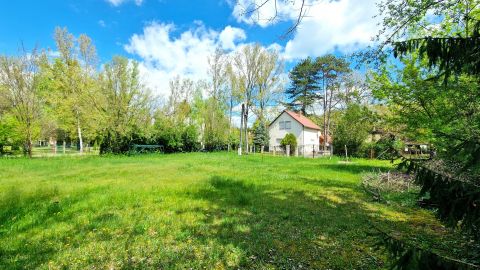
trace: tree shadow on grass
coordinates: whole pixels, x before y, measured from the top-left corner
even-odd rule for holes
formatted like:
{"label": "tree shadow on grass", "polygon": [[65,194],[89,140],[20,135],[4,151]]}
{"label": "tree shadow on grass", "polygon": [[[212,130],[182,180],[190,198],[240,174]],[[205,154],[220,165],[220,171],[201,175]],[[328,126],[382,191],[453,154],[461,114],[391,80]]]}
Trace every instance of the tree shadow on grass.
{"label": "tree shadow on grass", "polygon": [[370,250],[376,240],[370,236],[369,213],[356,202],[352,201],[349,194],[336,191],[336,195],[317,194],[291,190],[277,190],[264,186],[251,185],[237,180],[214,176],[209,181],[210,185],[193,194],[196,199],[207,200],[212,207],[194,211],[202,211],[204,219],[195,226],[183,228],[194,233],[196,240],[205,243],[214,240],[224,245],[233,245],[241,249],[244,253],[237,266],[250,269],[276,268],[281,269],[323,269],[327,268],[342,269],[376,269],[383,266],[383,254]]}

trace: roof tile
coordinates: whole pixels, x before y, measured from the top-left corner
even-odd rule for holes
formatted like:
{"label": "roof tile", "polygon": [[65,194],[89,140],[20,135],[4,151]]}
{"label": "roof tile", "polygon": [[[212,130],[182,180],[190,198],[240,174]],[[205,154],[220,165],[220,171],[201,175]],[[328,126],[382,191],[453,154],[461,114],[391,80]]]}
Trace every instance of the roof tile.
{"label": "roof tile", "polygon": [[305,127],[313,129],[320,130],[320,127],[317,125],[315,123],[305,116],[301,114],[286,110],[284,111]]}

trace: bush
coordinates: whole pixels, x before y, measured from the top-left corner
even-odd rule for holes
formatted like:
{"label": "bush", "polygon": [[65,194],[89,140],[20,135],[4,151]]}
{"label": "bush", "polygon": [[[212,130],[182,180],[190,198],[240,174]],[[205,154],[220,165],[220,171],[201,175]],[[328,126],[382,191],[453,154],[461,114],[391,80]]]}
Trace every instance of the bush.
{"label": "bush", "polygon": [[290,145],[290,154],[293,154],[297,146],[296,136],[290,133],[289,133],[285,135],[285,136],[282,140],[280,144],[282,148],[286,151],[286,146],[289,145]]}
{"label": "bush", "polygon": [[362,151],[362,147],[369,133],[372,129],[371,120],[371,112],[365,107],[355,104],[349,104],[349,105],[339,120],[333,134],[333,145],[334,153],[338,155],[345,155],[345,146],[347,147],[348,155],[351,156],[361,156],[365,154]]}
{"label": "bush", "polygon": [[140,144],[142,145],[146,144],[150,144],[150,140],[143,135],[138,133],[126,134],[120,134],[116,132],[111,132],[110,130],[102,140],[100,144],[100,154],[126,154],[130,152],[132,145],[136,144]]}
{"label": "bush", "polygon": [[364,143],[361,146],[359,150],[359,156],[370,158],[372,157],[371,155],[373,153],[373,158],[384,160],[393,160],[399,158],[399,153],[404,147],[404,143],[401,141],[396,139],[394,135],[388,134],[381,137],[378,141],[374,142]]}

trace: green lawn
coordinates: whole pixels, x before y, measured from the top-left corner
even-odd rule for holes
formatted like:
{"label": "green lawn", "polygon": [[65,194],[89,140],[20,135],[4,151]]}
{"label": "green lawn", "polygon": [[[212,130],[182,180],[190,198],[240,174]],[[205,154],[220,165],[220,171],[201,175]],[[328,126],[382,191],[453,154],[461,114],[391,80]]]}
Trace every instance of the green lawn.
{"label": "green lawn", "polygon": [[373,224],[408,240],[434,249],[441,253],[455,255],[451,247],[452,234],[438,223],[432,213],[413,206],[414,194],[389,195],[390,204],[374,203],[359,187],[361,172],[391,168],[389,162],[356,160],[351,164],[341,164],[338,160],[251,156],[220,153],[193,153],[195,154],[151,155],[131,157],[102,157],[94,156],[33,159],[0,159],[0,269],[239,269],[380,269],[389,267],[385,251],[376,247],[377,238],[371,235]]}

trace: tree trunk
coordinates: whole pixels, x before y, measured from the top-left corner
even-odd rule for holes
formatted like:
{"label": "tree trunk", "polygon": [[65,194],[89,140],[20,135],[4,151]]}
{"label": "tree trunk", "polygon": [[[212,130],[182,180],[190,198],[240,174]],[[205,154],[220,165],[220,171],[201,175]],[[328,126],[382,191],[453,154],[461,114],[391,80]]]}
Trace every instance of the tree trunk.
{"label": "tree trunk", "polygon": [[327,104],[327,92],[325,80],[325,72],[323,75],[323,87],[324,93],[323,112],[324,116],[323,123],[323,133],[324,137],[323,144],[323,150],[326,151],[327,133],[327,122],[326,118]]}
{"label": "tree trunk", "polygon": [[246,148],[245,148],[247,152],[248,155],[248,146],[249,148],[248,139],[248,104],[246,105],[245,114],[244,126],[245,138]]}
{"label": "tree trunk", "polygon": [[29,158],[32,158],[33,153],[32,153],[33,151],[32,150],[33,146],[32,141],[32,137],[30,131],[27,131],[26,146],[26,151]]}
{"label": "tree trunk", "polygon": [[239,150],[240,155],[242,153],[243,141],[242,139],[243,135],[243,129],[244,113],[244,104],[242,104],[241,116],[240,131],[239,145],[240,151]]}
{"label": "tree trunk", "polygon": [[79,121],[78,112],[77,114],[77,128],[79,143],[79,150],[82,155],[83,151],[83,143],[82,132],[80,124],[80,119]]}
{"label": "tree trunk", "polygon": [[233,104],[233,100],[232,96],[230,96],[230,100],[229,115],[229,125],[228,142],[228,151],[230,151],[231,147],[231,140],[232,134],[231,136],[232,130],[232,120]]}

